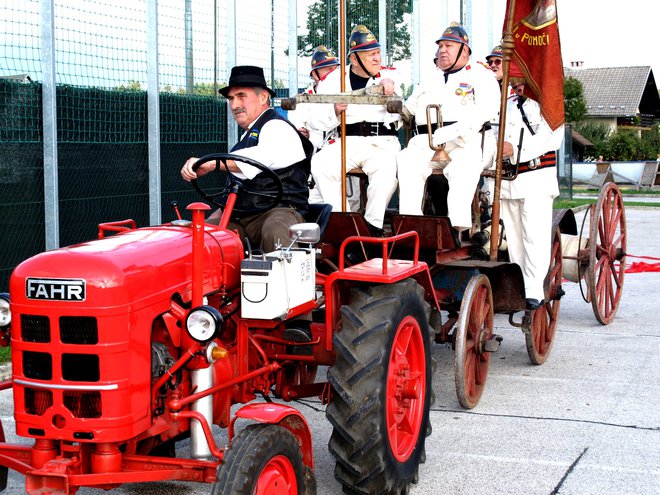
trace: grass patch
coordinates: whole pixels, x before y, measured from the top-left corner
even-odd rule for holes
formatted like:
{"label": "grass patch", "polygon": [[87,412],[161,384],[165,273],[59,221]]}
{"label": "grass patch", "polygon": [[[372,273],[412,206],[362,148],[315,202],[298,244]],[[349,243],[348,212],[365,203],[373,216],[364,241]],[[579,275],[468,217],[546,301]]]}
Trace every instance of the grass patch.
{"label": "grass patch", "polygon": [[584,205],[594,204],[598,201],[596,199],[580,198],[569,199],[565,198],[557,198],[554,200],[553,207],[555,209],[562,209],[573,208]]}
{"label": "grass patch", "polygon": [[[618,186],[623,196],[630,195],[641,195],[656,196],[660,195],[660,189],[637,189],[632,186]],[[589,194],[598,195],[601,191],[600,189],[588,188],[573,185],[573,194]]]}
{"label": "grass patch", "polygon": [[8,347],[0,347],[0,363],[2,363],[7,362],[11,360],[11,347],[7,346]]}
{"label": "grass patch", "polygon": [[[555,198],[553,205],[553,209],[559,209],[574,208],[585,205],[593,204],[597,204],[597,198],[574,198],[573,199],[563,198]],[[624,206],[636,206],[647,207],[660,208],[660,203],[646,202],[642,200],[640,201],[624,201]]]}

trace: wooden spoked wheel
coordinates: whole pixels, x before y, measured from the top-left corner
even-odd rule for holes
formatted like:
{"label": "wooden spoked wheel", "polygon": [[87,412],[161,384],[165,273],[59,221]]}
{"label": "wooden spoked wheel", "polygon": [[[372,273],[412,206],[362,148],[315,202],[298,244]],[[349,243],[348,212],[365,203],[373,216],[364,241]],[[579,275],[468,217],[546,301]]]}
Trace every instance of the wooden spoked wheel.
{"label": "wooden spoked wheel", "polygon": [[539,308],[531,312],[531,320],[529,332],[525,332],[526,346],[529,358],[533,364],[543,364],[547,359],[551,350],[554,339],[557,324],[560,305],[560,299],[564,293],[561,285],[563,276],[562,261],[561,234],[557,227],[553,237],[550,265],[546,280],[548,286],[547,301]]}
{"label": "wooden spoked wheel", "polygon": [[601,324],[608,324],[613,320],[619,305],[622,294],[625,270],[626,242],[627,237],[623,199],[619,189],[614,183],[607,183],[601,190],[596,207],[592,211],[590,222],[589,253],[589,264],[587,272],[587,282],[594,315]]}
{"label": "wooden spoked wheel", "polygon": [[493,338],[494,314],[491,285],[488,278],[483,273],[472,277],[467,286],[460,308],[455,339],[455,381],[457,397],[462,407],[469,409],[474,408],[479,401],[484,389],[488,372],[491,352],[486,350],[487,342]]}

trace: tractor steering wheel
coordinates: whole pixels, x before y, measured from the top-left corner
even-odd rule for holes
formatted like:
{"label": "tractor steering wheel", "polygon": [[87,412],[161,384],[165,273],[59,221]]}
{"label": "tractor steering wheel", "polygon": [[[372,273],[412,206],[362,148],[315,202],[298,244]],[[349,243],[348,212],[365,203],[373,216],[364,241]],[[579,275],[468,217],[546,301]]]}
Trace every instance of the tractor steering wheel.
{"label": "tractor steering wheel", "polygon": [[[200,186],[197,179],[192,179],[191,183],[201,196],[216,206],[225,208],[230,193],[236,192],[239,197],[233,210],[234,213],[247,214],[255,214],[269,209],[278,204],[283,194],[283,185],[278,175],[272,170],[256,160],[238,155],[226,153],[213,153],[200,158],[191,168],[196,172],[205,162],[216,161],[217,165],[215,171],[220,179],[218,185],[210,186],[205,189],[220,189],[212,194]],[[246,186],[245,181],[238,178],[230,171],[225,162],[227,160],[239,161],[255,167],[264,174],[258,188]],[[258,205],[247,208],[241,206],[241,193],[249,195],[257,196],[256,200],[250,203]]]}

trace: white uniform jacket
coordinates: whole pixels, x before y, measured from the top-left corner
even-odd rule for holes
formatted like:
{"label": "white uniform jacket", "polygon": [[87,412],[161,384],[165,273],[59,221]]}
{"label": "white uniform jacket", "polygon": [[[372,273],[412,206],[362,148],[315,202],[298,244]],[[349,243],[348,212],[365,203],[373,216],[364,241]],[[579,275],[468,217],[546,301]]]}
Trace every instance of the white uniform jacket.
{"label": "white uniform jacket", "polygon": [[[514,149],[510,162],[514,164],[527,162],[541,156],[550,151],[558,150],[561,145],[564,134],[564,127],[561,126],[553,132],[541,115],[539,103],[528,98],[524,101],[522,108],[534,133],[533,135],[523,120],[518,104],[518,97],[514,95],[509,97],[507,101],[506,127],[504,140],[512,144]],[[555,198],[559,193],[556,175],[556,167],[548,167],[542,169],[529,171],[522,173],[513,181],[502,181],[501,192],[501,198],[516,199],[524,198],[530,195],[544,194]],[[520,134],[522,129],[522,145],[520,148]]]}

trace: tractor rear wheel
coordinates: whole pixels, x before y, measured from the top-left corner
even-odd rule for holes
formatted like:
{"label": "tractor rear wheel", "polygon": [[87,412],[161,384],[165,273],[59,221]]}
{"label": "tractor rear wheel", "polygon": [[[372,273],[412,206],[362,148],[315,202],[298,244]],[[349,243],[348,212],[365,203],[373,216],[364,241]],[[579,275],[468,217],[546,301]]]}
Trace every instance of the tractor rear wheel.
{"label": "tractor rear wheel", "polygon": [[333,395],[326,414],[333,427],[329,448],[336,461],[335,476],[346,492],[364,494],[406,494],[411,483],[417,482],[419,463],[425,460],[425,437],[430,434],[429,410],[433,399],[431,383],[433,364],[431,353],[431,334],[429,326],[430,306],[424,299],[424,289],[411,278],[394,284],[351,289],[351,303],[341,308],[342,328],[333,338],[337,361],[328,371],[328,379],[333,388]]}
{"label": "tractor rear wheel", "polygon": [[234,439],[218,469],[218,480],[213,486],[211,495],[306,495],[315,493],[314,475],[304,466],[299,445],[291,432],[280,426],[269,424],[256,424],[245,427]]}

